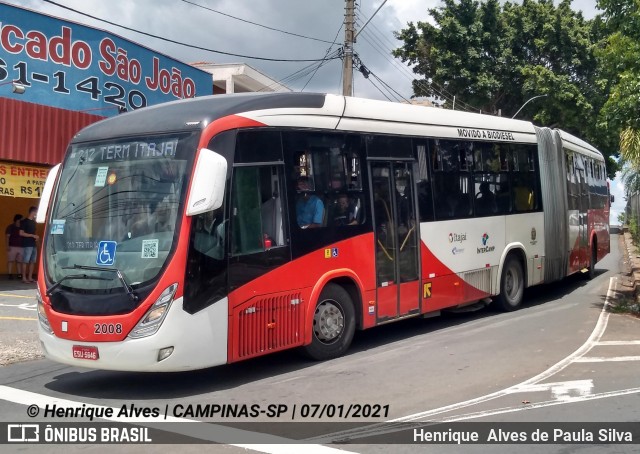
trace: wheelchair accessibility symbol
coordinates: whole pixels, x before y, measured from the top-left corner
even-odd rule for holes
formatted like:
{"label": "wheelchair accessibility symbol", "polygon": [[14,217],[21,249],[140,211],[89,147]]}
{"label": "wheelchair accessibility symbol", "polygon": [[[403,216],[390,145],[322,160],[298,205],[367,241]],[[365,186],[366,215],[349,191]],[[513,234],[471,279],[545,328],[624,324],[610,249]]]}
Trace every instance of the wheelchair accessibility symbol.
{"label": "wheelchair accessibility symbol", "polygon": [[116,249],[117,243],[114,241],[100,241],[98,247],[96,262],[97,265],[110,266],[114,265],[115,259]]}

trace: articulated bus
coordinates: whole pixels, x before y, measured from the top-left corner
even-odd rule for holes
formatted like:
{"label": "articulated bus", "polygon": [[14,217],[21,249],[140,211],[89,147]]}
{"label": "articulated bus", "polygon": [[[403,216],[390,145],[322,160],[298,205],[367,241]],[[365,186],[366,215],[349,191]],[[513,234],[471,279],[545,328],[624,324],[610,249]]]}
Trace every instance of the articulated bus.
{"label": "articulated bus", "polygon": [[355,332],[409,317],[438,315],[442,310],[489,303],[509,312],[520,307],[525,287],[555,281],[580,271],[592,276],[595,264],[609,252],[609,194],[603,156],[589,144],[563,131],[537,127],[528,122],[470,113],[323,94],[281,93],[226,95],[190,99],[149,107],[98,122],[80,131],[71,142],[63,162],[49,172],[37,220],[46,224],[38,281],[39,335],[47,358],[74,366],[131,371],[177,371],[210,367],[297,347],[318,361],[340,356],[348,349]]}

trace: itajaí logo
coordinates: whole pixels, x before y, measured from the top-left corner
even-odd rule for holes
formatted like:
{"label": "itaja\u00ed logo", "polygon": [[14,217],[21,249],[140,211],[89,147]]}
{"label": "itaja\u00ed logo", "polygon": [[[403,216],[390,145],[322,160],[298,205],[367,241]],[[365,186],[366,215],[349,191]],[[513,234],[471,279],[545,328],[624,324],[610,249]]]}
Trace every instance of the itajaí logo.
{"label": "itaja\u00ed logo", "polygon": [[466,233],[449,233],[448,239],[450,244],[451,243],[457,242],[461,243],[467,239],[466,237]]}
{"label": "itaja\u00ed logo", "polygon": [[495,250],[495,246],[488,246],[489,235],[486,233],[484,233],[481,239],[481,240],[483,247],[478,247],[477,250],[477,254],[480,254],[492,252]]}

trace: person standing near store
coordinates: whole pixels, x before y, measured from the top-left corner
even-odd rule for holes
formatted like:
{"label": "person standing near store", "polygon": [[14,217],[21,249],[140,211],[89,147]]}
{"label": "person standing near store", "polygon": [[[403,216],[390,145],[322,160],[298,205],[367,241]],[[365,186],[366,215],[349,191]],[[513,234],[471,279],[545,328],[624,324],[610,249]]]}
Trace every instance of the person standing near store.
{"label": "person standing near store", "polygon": [[16,214],[13,219],[13,223],[7,226],[5,231],[7,246],[7,266],[9,279],[12,281],[13,277],[12,270],[14,261],[17,274],[19,279],[21,277],[20,272],[22,257],[22,239],[20,235],[20,222],[23,217],[21,214]]}
{"label": "person standing near store", "polygon": [[39,237],[36,234],[36,226],[35,219],[37,212],[37,207],[31,207],[27,218],[21,221],[19,234],[22,238],[23,253],[22,262],[22,281],[25,283],[33,283],[33,272],[36,261],[37,255],[36,243]]}

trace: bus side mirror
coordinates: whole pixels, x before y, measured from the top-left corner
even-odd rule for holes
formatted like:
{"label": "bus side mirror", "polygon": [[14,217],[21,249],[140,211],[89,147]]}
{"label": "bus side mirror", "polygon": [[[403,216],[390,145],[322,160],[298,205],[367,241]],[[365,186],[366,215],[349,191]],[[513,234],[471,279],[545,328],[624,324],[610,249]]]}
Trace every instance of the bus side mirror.
{"label": "bus side mirror", "polygon": [[199,152],[195,166],[189,190],[189,196],[187,201],[186,212],[186,216],[192,216],[220,208],[222,205],[225,189],[227,170],[227,162],[225,158],[211,150],[204,148]]}
{"label": "bus side mirror", "polygon": [[610,199],[611,204],[613,204],[615,201],[615,197],[616,196],[612,195],[611,194]]}
{"label": "bus side mirror", "polygon": [[51,168],[47,176],[41,197],[36,216],[36,223],[43,223],[45,222],[54,187],[60,170],[61,164],[58,164],[52,168]]}

